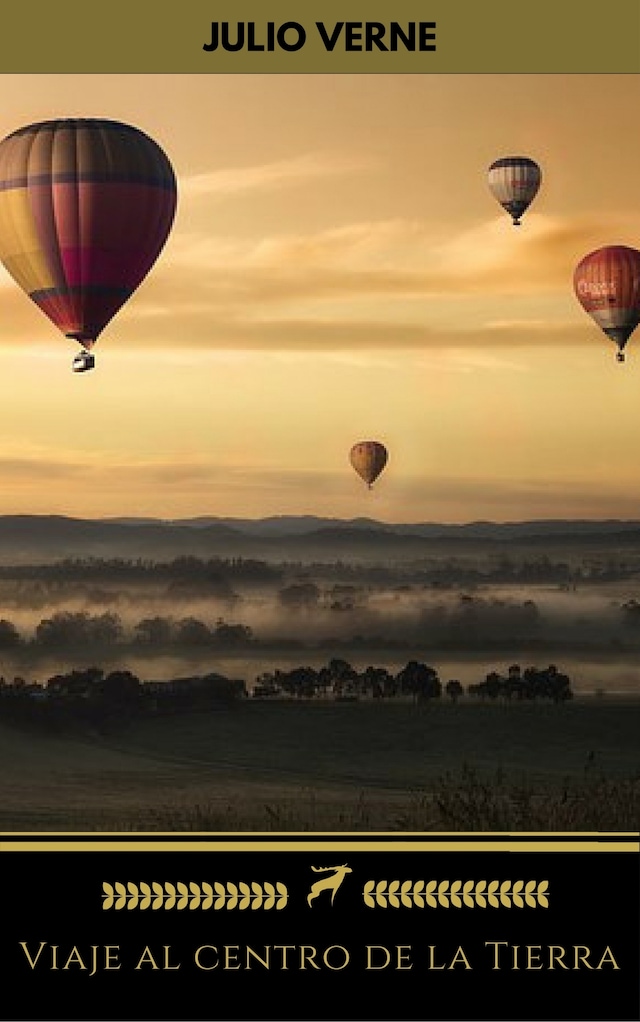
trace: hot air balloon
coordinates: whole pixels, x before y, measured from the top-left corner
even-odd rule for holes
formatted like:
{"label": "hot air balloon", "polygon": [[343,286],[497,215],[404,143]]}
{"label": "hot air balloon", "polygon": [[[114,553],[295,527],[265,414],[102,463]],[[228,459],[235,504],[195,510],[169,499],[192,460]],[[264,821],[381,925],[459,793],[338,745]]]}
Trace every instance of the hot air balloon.
{"label": "hot air balloon", "polygon": [[498,159],[488,169],[488,185],[491,192],[496,199],[511,216],[515,226],[520,226],[520,219],[535,197],[539,189],[541,181],[541,170],[537,163],[528,157],[512,156]]}
{"label": "hot air balloon", "polygon": [[0,141],[0,260],[18,284],[63,334],[79,342],[82,350],[73,361],[75,372],[94,367],[91,350],[101,332],[143,280],[158,257],[170,231],[176,208],[176,180],[171,164],[159,145],[139,129],[111,119],[78,118],[49,120],[22,127]]}
{"label": "hot air balloon", "polygon": [[621,245],[602,247],[590,253],[581,260],[574,272],[574,291],[581,305],[603,331],[618,346],[617,359],[621,362],[625,360],[624,349],[630,336],[640,321],[640,252],[633,248]]}
{"label": "hot air balloon", "polygon": [[367,484],[370,490],[375,481],[383,470],[388,460],[388,454],[384,445],[376,441],[362,441],[355,444],[350,450],[350,461],[353,468]]}

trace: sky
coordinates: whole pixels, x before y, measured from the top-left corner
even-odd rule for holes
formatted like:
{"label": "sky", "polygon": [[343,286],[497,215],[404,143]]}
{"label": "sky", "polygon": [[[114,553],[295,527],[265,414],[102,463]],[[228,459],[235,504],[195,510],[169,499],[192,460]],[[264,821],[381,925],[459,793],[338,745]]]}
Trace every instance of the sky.
{"label": "sky", "polygon": [[[156,139],[170,158],[178,180],[178,212],[166,246],[145,281],[103,332],[95,349],[96,371],[71,373],[76,344],[63,336],[2,269],[0,276],[0,514],[60,514],[78,517],[149,516],[153,517],[311,515],[401,522],[640,517],[640,332],[629,341],[627,363],[617,363],[613,346],[573,296],[573,270],[586,253],[609,243],[640,247],[639,135],[640,75],[247,75],[2,75],[1,137],[30,122],[56,117],[106,117],[131,123]],[[517,229],[487,189],[487,167],[504,155],[528,155],[542,166],[543,186]],[[370,492],[351,468],[347,455],[355,441],[377,439],[389,448],[388,467]]]}

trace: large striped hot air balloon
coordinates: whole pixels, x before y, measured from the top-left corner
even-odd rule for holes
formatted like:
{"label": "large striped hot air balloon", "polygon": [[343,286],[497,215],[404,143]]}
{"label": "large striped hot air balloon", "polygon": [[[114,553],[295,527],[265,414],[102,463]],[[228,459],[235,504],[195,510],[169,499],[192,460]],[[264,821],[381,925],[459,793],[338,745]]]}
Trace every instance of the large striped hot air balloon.
{"label": "large striped hot air balloon", "polygon": [[77,371],[93,367],[91,350],[101,332],[144,279],[160,253],[172,225],[176,204],[176,180],[171,164],[159,145],[139,129],[114,120],[82,118],[49,120],[22,127],[0,141],[0,259],[13,278],[63,334],[80,342],[83,351],[73,362]]}
{"label": "large striped hot air balloon", "polygon": [[488,169],[488,185],[491,192],[496,199],[511,216],[515,226],[519,226],[523,215],[535,197],[539,189],[542,177],[540,168],[534,160],[521,156],[510,156],[496,160]]}
{"label": "large striped hot air balloon", "polygon": [[384,445],[377,441],[370,440],[357,442],[350,450],[350,461],[353,468],[371,489],[373,484],[383,470],[388,460],[388,454]]}
{"label": "large striped hot air balloon", "polygon": [[629,338],[640,321],[640,251],[620,244],[601,248],[590,253],[581,260],[574,272],[574,290],[579,302],[601,329],[618,346],[617,359],[622,362],[625,358],[624,349]]}

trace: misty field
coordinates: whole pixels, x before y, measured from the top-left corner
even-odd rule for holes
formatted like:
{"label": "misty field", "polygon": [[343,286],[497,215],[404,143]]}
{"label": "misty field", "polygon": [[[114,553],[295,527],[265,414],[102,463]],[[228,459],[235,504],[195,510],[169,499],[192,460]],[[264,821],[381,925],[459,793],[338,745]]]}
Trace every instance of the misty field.
{"label": "misty field", "polygon": [[576,699],[564,704],[358,702],[354,703],[244,700],[226,708],[141,719],[111,734],[78,733],[58,737],[3,725],[0,730],[0,831],[165,830],[636,830],[640,813],[640,701],[621,697]]}
{"label": "misty field", "polygon": [[[33,535],[24,551],[11,532],[0,567],[0,685],[6,697],[0,727],[0,830],[625,830],[636,830],[640,816],[640,530],[584,533],[579,527],[551,538],[544,530],[526,539],[504,526],[496,538],[476,536],[429,538],[366,527],[334,528],[276,539],[197,528],[122,526],[95,525],[83,545],[83,524],[61,521],[77,556],[51,535],[53,524],[26,522],[45,531],[47,557],[36,561]],[[330,697],[318,686],[310,699],[281,688],[276,699],[239,698],[230,705],[168,713],[117,713],[106,728],[80,715],[67,731],[12,716],[10,697],[33,698],[32,711],[58,705],[42,696],[74,681],[74,672],[115,673],[137,687],[215,673],[242,685],[249,694],[271,674],[317,673],[334,658],[362,676],[383,668],[394,677],[413,659],[439,675],[443,695],[421,702],[359,694],[354,703]],[[504,679],[549,665],[567,676],[573,699],[480,699],[477,686],[496,672]],[[445,693],[452,680],[465,692],[455,703]],[[179,548],[153,546],[169,535]]]}

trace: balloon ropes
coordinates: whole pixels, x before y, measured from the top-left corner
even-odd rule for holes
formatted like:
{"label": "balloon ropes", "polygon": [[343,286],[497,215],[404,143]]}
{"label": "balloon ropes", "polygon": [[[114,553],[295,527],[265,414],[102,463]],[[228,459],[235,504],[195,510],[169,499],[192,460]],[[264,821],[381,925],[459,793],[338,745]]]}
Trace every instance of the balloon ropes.
{"label": "balloon ropes", "polygon": [[48,120],[22,127],[0,141],[0,259],[15,281],[64,335],[79,342],[83,352],[73,361],[76,372],[93,367],[92,348],[101,332],[141,283],[160,254],[173,223],[177,198],[176,180],[171,164],[159,145],[139,129],[115,120],[81,118]]}
{"label": "balloon ropes", "polygon": [[384,445],[376,441],[362,441],[355,444],[350,450],[350,461],[352,466],[357,473],[371,489],[373,484],[383,470],[388,460],[388,453]]}
{"label": "balloon ropes", "polygon": [[528,157],[512,156],[496,160],[488,169],[488,186],[494,197],[511,216],[515,226],[519,226],[523,215],[535,197],[539,189],[542,177],[540,168],[536,162]]}
{"label": "balloon ropes", "polygon": [[579,302],[600,328],[617,346],[617,360],[625,361],[624,349],[629,338],[640,321],[640,251],[626,246],[616,245],[603,247],[590,253],[581,260],[574,272],[574,291]]}

